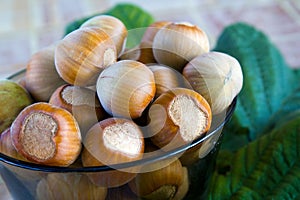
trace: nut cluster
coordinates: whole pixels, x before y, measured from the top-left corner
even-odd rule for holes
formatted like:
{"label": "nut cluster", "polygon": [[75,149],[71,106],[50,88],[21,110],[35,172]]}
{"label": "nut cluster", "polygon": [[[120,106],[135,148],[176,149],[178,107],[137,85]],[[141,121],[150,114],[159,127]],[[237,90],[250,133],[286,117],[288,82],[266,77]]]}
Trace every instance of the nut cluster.
{"label": "nut cluster", "polygon": [[[1,139],[1,152],[20,159],[51,166],[77,166],[86,167],[119,164],[139,160],[154,152],[171,150],[190,143],[199,138],[204,137],[210,129],[213,115],[225,112],[242,87],[242,73],[238,62],[230,56],[219,52],[210,52],[209,40],[205,32],[196,25],[184,22],[158,21],[147,28],[139,45],[132,49],[126,49],[127,29],[119,19],[111,16],[101,15],[90,19],[79,28],[66,36],[60,41],[34,54],[28,62],[25,79],[23,84],[35,102],[22,110],[8,129],[3,135],[11,134],[11,140]],[[58,185],[62,185],[62,178],[69,180],[77,179],[84,183],[86,188],[90,184],[94,185],[90,190],[101,193],[109,199],[110,194],[105,188],[118,187],[123,189],[127,182],[130,195],[148,199],[182,199],[188,190],[188,180],[185,165],[179,158],[163,164],[158,168],[142,167],[131,169],[109,171],[97,174],[88,174],[89,181],[83,177],[61,176],[49,176],[41,181],[37,189],[37,194],[43,196],[60,195]],[[51,188],[52,194],[46,194],[40,188]]]}

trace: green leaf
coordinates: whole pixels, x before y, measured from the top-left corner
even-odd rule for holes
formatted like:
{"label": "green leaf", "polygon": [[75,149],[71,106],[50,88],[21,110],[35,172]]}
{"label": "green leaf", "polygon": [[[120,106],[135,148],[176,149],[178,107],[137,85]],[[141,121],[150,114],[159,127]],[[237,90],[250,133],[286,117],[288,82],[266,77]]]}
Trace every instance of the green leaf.
{"label": "green leaf", "polygon": [[113,8],[106,12],[106,14],[119,18],[122,21],[126,27],[128,31],[128,33],[126,45],[127,48],[132,48],[139,44],[140,41],[147,27],[154,22],[154,18],[150,14],[139,7],[136,6],[132,4],[118,4]]}
{"label": "green leaf", "polygon": [[299,88],[300,86],[300,80],[299,82],[300,78],[300,65],[298,68],[294,69],[293,68],[293,72],[295,75],[295,84],[296,82]]}
{"label": "green leaf", "polygon": [[95,14],[87,17],[85,17],[81,18],[73,21],[67,24],[65,28],[65,32],[64,35],[66,35],[70,33],[79,28],[80,28],[80,27],[84,22],[93,17],[99,14]]}
{"label": "green leaf", "polygon": [[244,127],[240,127],[235,124],[239,124],[239,122],[236,116],[234,115],[233,114],[231,121],[227,124],[226,125],[223,130],[223,136],[221,149],[229,149],[233,151],[242,147],[249,143],[250,139],[249,138],[249,128]]}
{"label": "green leaf", "polygon": [[141,8],[133,4],[123,3],[119,4],[117,4],[117,5],[106,12],[105,13],[105,14],[110,15],[116,17],[122,21],[128,30],[134,29],[137,28],[146,27],[150,25],[150,24],[154,22],[154,19],[151,14],[147,12]]}
{"label": "green leaf", "polygon": [[282,104],[282,105],[278,111],[272,115],[268,124],[264,130],[266,133],[272,129],[273,128],[285,123],[285,122],[290,120],[298,116],[300,116],[300,87],[295,90],[295,91],[285,98],[285,99]]}
{"label": "green leaf", "polygon": [[271,116],[280,108],[285,97],[293,91],[295,84],[291,83],[294,81],[294,75],[291,70],[287,65],[283,57],[279,51],[264,33],[245,23],[236,23],[225,28],[218,40],[214,50],[226,53],[234,57],[240,62],[244,77],[243,87],[239,95],[234,117],[229,127],[236,127],[237,132],[238,130],[243,129],[248,131],[248,140],[255,140],[261,133],[262,127],[266,126]]}
{"label": "green leaf", "polygon": [[268,134],[263,135],[258,139],[244,147],[234,153],[226,151],[220,151],[216,168],[210,188],[209,197],[210,200],[219,199],[295,199],[299,198],[300,192],[300,114],[298,117],[278,127]]}
{"label": "green leaf", "polygon": [[145,27],[147,27],[154,22],[154,19],[152,15],[146,11],[139,7],[133,4],[127,3],[121,3],[119,4],[118,4],[112,8],[102,13],[93,14],[93,15],[81,18],[74,21],[68,24],[65,29],[65,35],[79,28],[84,22],[93,17],[99,15],[103,14],[113,16],[121,20],[124,24],[129,32],[128,31],[127,46],[129,49],[139,43],[145,30]]}

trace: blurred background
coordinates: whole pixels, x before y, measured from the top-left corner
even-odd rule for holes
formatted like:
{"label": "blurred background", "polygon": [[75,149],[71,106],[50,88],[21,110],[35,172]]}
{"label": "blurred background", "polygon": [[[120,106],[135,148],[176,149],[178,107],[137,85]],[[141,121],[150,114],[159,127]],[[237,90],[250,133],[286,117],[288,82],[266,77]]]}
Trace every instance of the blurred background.
{"label": "blurred background", "polygon": [[[213,46],[217,37],[225,26],[237,21],[242,21],[250,23],[267,34],[271,39],[279,48],[284,55],[288,63],[292,67],[300,66],[300,53],[299,49],[300,45],[300,1],[296,0],[262,0],[246,1],[232,0],[230,4],[225,0],[163,0],[152,0],[150,4],[149,1],[131,0],[130,2],[140,6],[154,16],[156,20],[189,21],[198,25],[207,32]],[[52,43],[62,38],[66,24],[81,17],[86,16],[104,11],[121,1],[116,0],[23,0],[0,0],[0,78],[4,77],[24,67],[30,56],[39,49]]]}
{"label": "blurred background", "polygon": [[[188,21],[197,25],[205,31],[209,37],[212,48],[217,38],[225,26],[238,21],[246,22],[254,26],[264,32],[279,49],[284,56],[289,66],[293,68],[300,67],[300,0],[260,0],[246,1],[232,0],[229,5],[228,0],[154,0],[150,1],[132,0],[128,1],[110,0],[11,0],[0,0],[0,78],[4,78],[26,67],[26,64],[31,55],[43,47],[47,46],[62,38],[64,34],[64,29],[67,24],[76,19],[105,11],[120,2],[127,2],[136,4],[153,15],[156,20]],[[11,199],[0,177],[0,199]]]}

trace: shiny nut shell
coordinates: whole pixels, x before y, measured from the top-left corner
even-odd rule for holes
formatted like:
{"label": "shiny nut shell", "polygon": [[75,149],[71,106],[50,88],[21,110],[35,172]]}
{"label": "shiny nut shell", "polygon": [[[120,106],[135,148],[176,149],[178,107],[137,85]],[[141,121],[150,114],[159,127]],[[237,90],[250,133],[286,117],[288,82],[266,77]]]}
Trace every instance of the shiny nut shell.
{"label": "shiny nut shell", "polygon": [[57,45],[55,52],[55,62],[56,68],[60,76],[68,83],[73,85],[82,86],[86,86],[95,85],[97,79],[101,71],[106,67],[116,62],[116,48],[114,43],[110,37],[104,31],[99,28],[93,27],[85,27],[76,30],[65,36]]}
{"label": "shiny nut shell", "polygon": [[67,111],[61,108],[53,106],[48,103],[39,102],[31,105],[24,108],[15,120],[10,128],[13,145],[14,145],[17,151],[30,161],[47,165],[58,166],[69,166],[76,160],[80,153],[81,149],[81,136],[78,124],[73,116]]}
{"label": "shiny nut shell", "polygon": [[81,28],[84,27],[91,27],[93,26],[98,27],[105,31],[112,39],[115,43],[118,56],[119,57],[122,53],[125,47],[126,43],[127,33],[128,35],[127,30],[125,26],[122,21],[117,18],[113,16],[107,15],[97,15],[84,22],[81,26]]}
{"label": "shiny nut shell", "polygon": [[39,51],[32,55],[26,67],[25,79],[26,83],[25,86],[28,91],[36,101],[41,101],[45,102],[49,101],[51,94],[60,86],[67,83],[59,76],[55,66],[54,59],[55,45],[50,46],[45,48]]}
{"label": "shiny nut shell", "polygon": [[211,110],[209,105],[205,99],[198,93],[190,89],[184,88],[174,88],[160,95],[151,105],[149,109],[149,114],[150,121],[148,134],[154,144],[159,147],[168,150],[187,144],[202,136],[210,129],[212,118]]}
{"label": "shiny nut shell", "polygon": [[214,114],[219,114],[225,111],[240,91],[243,85],[243,75],[241,67],[238,61],[233,57],[225,53],[217,52],[212,51],[208,53],[198,56],[184,67],[183,74],[190,83],[195,91],[201,94],[209,103]]}
{"label": "shiny nut shell", "polygon": [[142,63],[136,61],[128,60],[122,60],[114,64],[102,71],[97,81],[97,93],[101,103],[104,108],[110,115],[115,116],[135,119],[141,116],[143,112],[150,103],[154,97],[155,93],[155,83],[154,76],[152,72],[147,66]]}
{"label": "shiny nut shell", "polygon": [[155,59],[158,63],[166,65],[172,67],[177,70],[181,72],[184,66],[191,60],[195,57],[209,51],[209,41],[207,36],[205,32],[197,26],[192,24],[183,22],[178,23],[174,22],[165,26],[158,31],[155,36],[152,44],[153,52]]}

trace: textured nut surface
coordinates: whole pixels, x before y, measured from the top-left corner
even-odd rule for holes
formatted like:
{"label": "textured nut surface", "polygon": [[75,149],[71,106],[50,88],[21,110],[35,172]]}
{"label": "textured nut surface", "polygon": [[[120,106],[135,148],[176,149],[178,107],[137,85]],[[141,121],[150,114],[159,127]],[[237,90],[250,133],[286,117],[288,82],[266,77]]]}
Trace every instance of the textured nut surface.
{"label": "textured nut surface", "polygon": [[211,110],[209,105],[205,99],[198,93],[190,89],[182,88],[174,88],[164,93],[155,100],[150,107],[149,112],[149,116],[151,119],[149,126],[150,137],[152,142],[159,147],[169,149],[175,148],[185,144],[187,144],[200,137],[208,131],[210,127],[212,119]]}
{"label": "textured nut surface", "polygon": [[80,153],[81,149],[81,136],[78,124],[74,117],[66,110],[52,105],[48,103],[41,103],[35,103],[23,109],[13,123],[10,129],[13,144],[18,152],[31,161],[48,165],[61,166],[69,166],[76,160]]}

